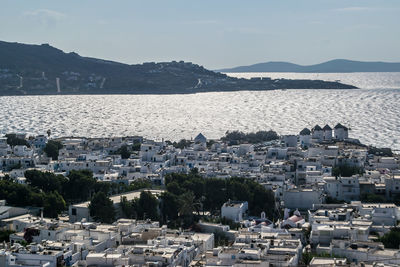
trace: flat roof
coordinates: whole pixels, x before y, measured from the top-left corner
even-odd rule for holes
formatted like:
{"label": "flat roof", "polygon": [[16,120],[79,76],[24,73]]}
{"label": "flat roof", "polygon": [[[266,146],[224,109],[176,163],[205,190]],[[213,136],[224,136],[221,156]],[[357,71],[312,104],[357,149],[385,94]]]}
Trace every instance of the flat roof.
{"label": "flat roof", "polygon": [[[121,197],[126,197],[128,201],[130,201],[136,198],[139,198],[142,191],[149,191],[154,195],[158,195],[165,191],[163,190],[156,190],[144,189],[142,190],[133,191],[121,194],[115,195],[108,197],[114,202],[112,203],[116,204],[120,203],[121,199]],[[87,201],[85,202],[80,203],[72,205],[71,206],[73,207],[86,208],[89,206],[90,202],[91,201]]]}
{"label": "flat roof", "polygon": [[346,258],[327,258],[317,257],[313,257],[313,258],[310,263],[310,265],[321,265],[330,264],[334,264],[340,261],[342,261],[342,263],[346,263]]}

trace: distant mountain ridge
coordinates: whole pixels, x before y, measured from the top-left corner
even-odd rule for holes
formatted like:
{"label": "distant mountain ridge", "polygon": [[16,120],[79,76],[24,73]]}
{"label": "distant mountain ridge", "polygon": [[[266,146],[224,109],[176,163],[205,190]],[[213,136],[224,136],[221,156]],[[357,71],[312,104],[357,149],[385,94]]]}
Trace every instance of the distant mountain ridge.
{"label": "distant mountain ridge", "polygon": [[0,95],[35,95],[58,94],[173,94],[224,91],[251,90],[298,89],[352,89],[357,87],[336,82],[330,82],[318,80],[296,80],[259,78],[251,79],[240,79],[228,76],[224,74],[209,70],[199,65],[188,62],[178,61],[156,63],[154,62],[131,65],[105,60],[80,56],[76,52],[65,53],[61,50],[47,44],[33,45],[6,42],[0,41]]}
{"label": "distant mountain ridge", "polygon": [[272,62],[260,63],[252,65],[221,69],[216,71],[229,73],[230,72],[287,72],[310,73],[338,73],[361,72],[400,72],[400,63],[376,62],[369,62],[355,61],[343,59],[336,59],[325,62],[318,64],[305,66],[287,62]]}

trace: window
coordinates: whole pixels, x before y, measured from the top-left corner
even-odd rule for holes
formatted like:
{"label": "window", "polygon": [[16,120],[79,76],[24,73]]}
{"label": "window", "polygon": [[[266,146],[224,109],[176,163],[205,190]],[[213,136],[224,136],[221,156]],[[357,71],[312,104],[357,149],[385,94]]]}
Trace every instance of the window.
{"label": "window", "polygon": [[76,217],[77,211],[76,213],[76,208],[72,208],[71,212],[73,216],[74,214]]}

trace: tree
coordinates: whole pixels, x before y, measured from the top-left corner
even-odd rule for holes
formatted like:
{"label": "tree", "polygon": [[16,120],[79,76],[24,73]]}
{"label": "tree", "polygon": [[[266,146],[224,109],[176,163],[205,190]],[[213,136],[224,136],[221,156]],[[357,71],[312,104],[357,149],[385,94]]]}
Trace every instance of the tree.
{"label": "tree", "polygon": [[366,193],[361,195],[361,201],[367,203],[382,203],[387,202],[385,198],[386,197],[384,197],[380,195],[370,193]]}
{"label": "tree", "polygon": [[59,213],[60,213],[65,210],[66,210],[66,204],[63,198],[58,192],[54,191],[45,195],[44,204],[44,208],[43,213],[44,211],[44,216],[52,218],[57,218]]}
{"label": "tree", "polygon": [[[167,192],[180,199],[181,206],[180,209],[186,209],[186,204],[191,203],[192,211],[199,211],[200,207],[210,211],[219,211],[221,207],[228,199],[249,202],[250,214],[259,216],[263,210],[269,218],[273,218],[276,214],[275,201],[274,195],[271,190],[268,190],[253,180],[249,179],[234,177],[229,179],[209,178],[205,179],[194,172],[187,174],[168,174],[165,178]],[[189,199],[189,195],[183,196],[188,193],[191,193],[193,197]],[[171,195],[168,195],[168,199],[173,199]],[[188,198],[184,201],[182,201],[183,198]],[[184,214],[183,210],[179,214]]]}
{"label": "tree", "polygon": [[125,145],[121,146],[117,151],[117,154],[120,154],[122,159],[128,159],[130,157],[131,153],[128,149],[127,145]]}
{"label": "tree", "polygon": [[6,134],[5,137],[7,137],[7,144],[8,144],[13,147],[13,146],[20,145],[24,145],[28,147],[30,147],[29,143],[24,139],[19,138],[15,135],[17,134]]}
{"label": "tree", "polygon": [[346,202],[343,200],[339,200],[330,196],[327,196],[325,200],[325,203],[328,204],[343,204]]}
{"label": "tree", "polygon": [[221,140],[227,142],[236,144],[247,143],[259,143],[279,139],[279,135],[274,131],[270,130],[268,131],[259,131],[255,133],[246,133],[239,131],[231,131],[233,132],[228,131],[226,132],[224,137],[221,138]]}
{"label": "tree", "polygon": [[139,200],[137,202],[138,215],[144,219],[148,218],[153,220],[157,220],[159,219],[158,210],[158,199],[149,191],[144,191],[142,192],[141,192]]}
{"label": "tree", "polygon": [[0,242],[9,242],[9,236],[15,232],[11,230],[0,230]]}
{"label": "tree", "polygon": [[161,197],[161,206],[162,218],[165,223],[169,220],[176,220],[178,216],[179,205],[180,205],[179,201],[179,197],[167,191],[166,191],[161,194],[160,199]]}
{"label": "tree", "polygon": [[5,180],[0,180],[0,199],[5,199],[8,205],[21,207],[28,206],[43,207],[44,193],[38,190],[27,185],[20,184]]}
{"label": "tree", "polygon": [[115,211],[112,200],[109,198],[107,196],[104,192],[97,192],[93,197],[89,205],[90,215],[96,221],[104,223],[110,223],[114,222],[115,216]]}
{"label": "tree", "polygon": [[193,211],[195,211],[195,197],[193,193],[194,192],[188,191],[180,196],[179,201],[180,206],[178,211],[179,211],[178,215],[182,218],[183,225],[184,227],[188,227],[192,225],[194,221]]}
{"label": "tree", "polygon": [[140,151],[141,147],[141,143],[139,142],[135,142],[132,147],[132,150],[135,151]]}
{"label": "tree", "polygon": [[142,179],[138,179],[134,181],[128,186],[127,191],[133,191],[145,188],[151,188],[152,186],[150,181],[148,180]]}
{"label": "tree", "polygon": [[63,146],[61,142],[57,141],[49,140],[46,145],[44,149],[44,151],[48,157],[50,157],[54,160],[58,160],[59,150],[64,147]]}
{"label": "tree", "polygon": [[384,245],[385,248],[398,249],[400,244],[400,228],[396,227],[394,227],[387,233],[380,238],[379,239]]}
{"label": "tree", "polygon": [[379,155],[377,156],[392,157],[393,155],[393,153],[391,149],[389,148],[378,148],[371,146],[368,149],[368,154]]}
{"label": "tree", "polygon": [[179,215],[182,216],[192,216],[195,209],[194,207],[195,199],[193,192],[189,191],[181,195],[180,199]]}
{"label": "tree", "polygon": [[91,171],[87,170],[79,170],[81,171],[71,170],[68,176],[69,179],[68,182],[65,186],[65,198],[68,202],[83,201],[90,199],[90,195],[95,191],[95,187],[97,182],[93,175]]}
{"label": "tree", "polygon": [[25,172],[25,176],[27,180],[27,183],[42,190],[46,192],[58,191],[58,192],[62,193],[65,185],[68,181],[68,179],[62,175],[55,175],[54,173],[50,172],[45,172],[37,170],[28,170]]}
{"label": "tree", "polygon": [[186,147],[190,146],[192,142],[190,140],[182,139],[177,143],[178,142],[173,142],[173,146],[176,148],[184,149]]}
{"label": "tree", "polygon": [[363,172],[364,171],[360,168],[355,166],[350,166],[346,164],[340,164],[342,165],[335,166],[332,170],[332,175],[336,177],[340,176],[345,177],[350,177],[353,175],[358,174],[362,174]]}
{"label": "tree", "polygon": [[121,202],[120,203],[121,209],[124,214],[125,217],[130,219],[135,218],[137,218],[137,213],[133,205],[132,201],[128,201],[126,197],[125,196],[121,198]]}

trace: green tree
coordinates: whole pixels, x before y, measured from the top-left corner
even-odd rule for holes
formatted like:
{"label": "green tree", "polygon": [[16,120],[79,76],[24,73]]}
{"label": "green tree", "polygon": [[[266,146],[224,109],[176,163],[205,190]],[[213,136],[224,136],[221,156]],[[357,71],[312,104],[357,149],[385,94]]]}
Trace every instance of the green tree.
{"label": "green tree", "polygon": [[128,201],[126,197],[125,196],[121,198],[121,202],[120,203],[121,209],[125,217],[130,219],[135,218],[137,218],[137,213],[133,205],[132,201]]}
{"label": "green tree", "polygon": [[178,148],[182,149],[191,145],[192,142],[190,140],[182,139],[177,143],[178,142],[173,142],[173,146],[176,148]]}
{"label": "green tree", "polygon": [[97,192],[93,197],[89,205],[90,215],[96,221],[104,223],[110,223],[114,222],[115,216],[115,211],[112,200],[109,198],[107,196],[104,192]]}
{"label": "green tree", "polygon": [[5,199],[8,205],[21,207],[28,206],[42,207],[43,205],[44,194],[38,190],[27,185],[19,184],[10,181],[4,180],[0,180],[0,199]]}
{"label": "green tree", "polygon": [[128,186],[127,191],[133,191],[145,188],[151,188],[152,186],[150,181],[148,180],[142,179],[138,179],[134,181]]}
{"label": "green tree", "polygon": [[64,147],[63,146],[61,142],[52,140],[49,140],[46,145],[44,149],[44,151],[48,157],[50,157],[54,160],[58,160],[59,150]]}
{"label": "green tree", "polygon": [[60,213],[65,210],[66,210],[66,204],[63,198],[58,192],[54,191],[45,195],[44,202],[44,208],[43,213],[44,211],[44,216],[52,218],[57,218]]}
{"label": "green tree", "polygon": [[62,192],[63,192],[64,187],[68,181],[68,179],[62,175],[55,175],[54,173],[50,172],[44,172],[37,170],[28,170],[25,172],[25,176],[29,185],[36,187],[46,192],[57,191],[61,193]]}
{"label": "green tree", "polygon": [[132,150],[135,151],[140,151],[141,147],[141,143],[139,142],[135,142],[132,147]]}
{"label": "green tree", "polygon": [[[219,211],[223,203],[229,200],[248,201],[249,203],[250,214],[259,216],[262,211],[266,212],[267,216],[270,218],[274,218],[274,216],[278,215],[275,206],[275,200],[273,192],[264,188],[264,187],[251,179],[234,177],[229,179],[209,178],[206,179],[195,173],[183,174],[173,173],[175,174],[168,174],[165,178],[167,192],[177,197],[181,200],[183,195],[189,192],[194,195],[192,209],[197,211],[201,208],[212,212]],[[171,199],[171,195],[167,196]]]}
{"label": "green tree", "polygon": [[361,200],[362,202],[371,203],[383,203],[388,201],[383,196],[375,194],[370,193],[366,193],[361,195]]}
{"label": "green tree", "polygon": [[179,204],[180,206],[178,212],[179,210],[179,215],[182,219],[183,225],[184,227],[188,227],[192,225],[194,221],[194,218],[193,213],[196,209],[195,205],[195,197],[193,193],[194,192],[188,191],[180,196],[179,200]]}
{"label": "green tree", "polygon": [[30,147],[29,142],[28,144],[27,140],[23,139],[17,137],[16,134],[6,134],[5,136],[7,139],[7,144],[8,144],[13,147],[13,146],[20,145],[24,145],[28,147]]}
{"label": "green tree", "polygon": [[267,131],[259,131],[255,133],[246,133],[239,131],[228,131],[226,132],[224,137],[220,139],[226,142],[238,144],[245,143],[258,143],[270,141],[274,140],[279,139],[279,135],[274,131],[271,130]]}
{"label": "green tree", "polygon": [[69,180],[64,189],[65,193],[65,199],[69,202],[74,202],[85,201],[90,199],[91,194],[95,192],[95,187],[97,182],[93,175],[91,171],[87,170],[79,170],[81,171],[72,170],[68,175]]}
{"label": "green tree", "polygon": [[398,227],[394,227],[387,233],[380,238],[379,239],[384,245],[385,248],[396,249],[398,249],[400,244],[400,228]]}
{"label": "green tree", "polygon": [[158,199],[149,191],[145,191],[141,192],[140,197],[137,202],[137,207],[139,216],[145,219],[149,218],[153,220],[157,220],[159,219],[158,210]]}
{"label": "green tree", "polygon": [[0,230],[0,242],[7,242],[11,241],[9,240],[9,236],[14,233],[14,231],[8,230]]}
{"label": "green tree", "polygon": [[163,221],[166,222],[169,220],[176,220],[178,217],[178,212],[180,204],[179,201],[179,197],[174,194],[167,191],[162,193],[160,197],[161,199],[161,207],[162,217]]}
{"label": "green tree", "polygon": [[378,148],[371,146],[368,149],[368,154],[379,155],[377,156],[392,157],[393,155],[393,153],[391,149],[389,148]]}
{"label": "green tree", "polygon": [[128,146],[126,145],[121,146],[117,151],[117,154],[120,154],[122,159],[128,159],[130,157],[131,153],[128,149]]}
{"label": "green tree", "polygon": [[335,198],[328,196],[325,200],[326,204],[342,204],[346,202],[343,200],[339,200]]}
{"label": "green tree", "polygon": [[353,175],[358,174],[362,174],[363,172],[362,168],[361,168],[354,166],[350,166],[346,164],[336,165],[332,170],[332,175],[336,177],[340,176],[345,177],[350,177]]}

